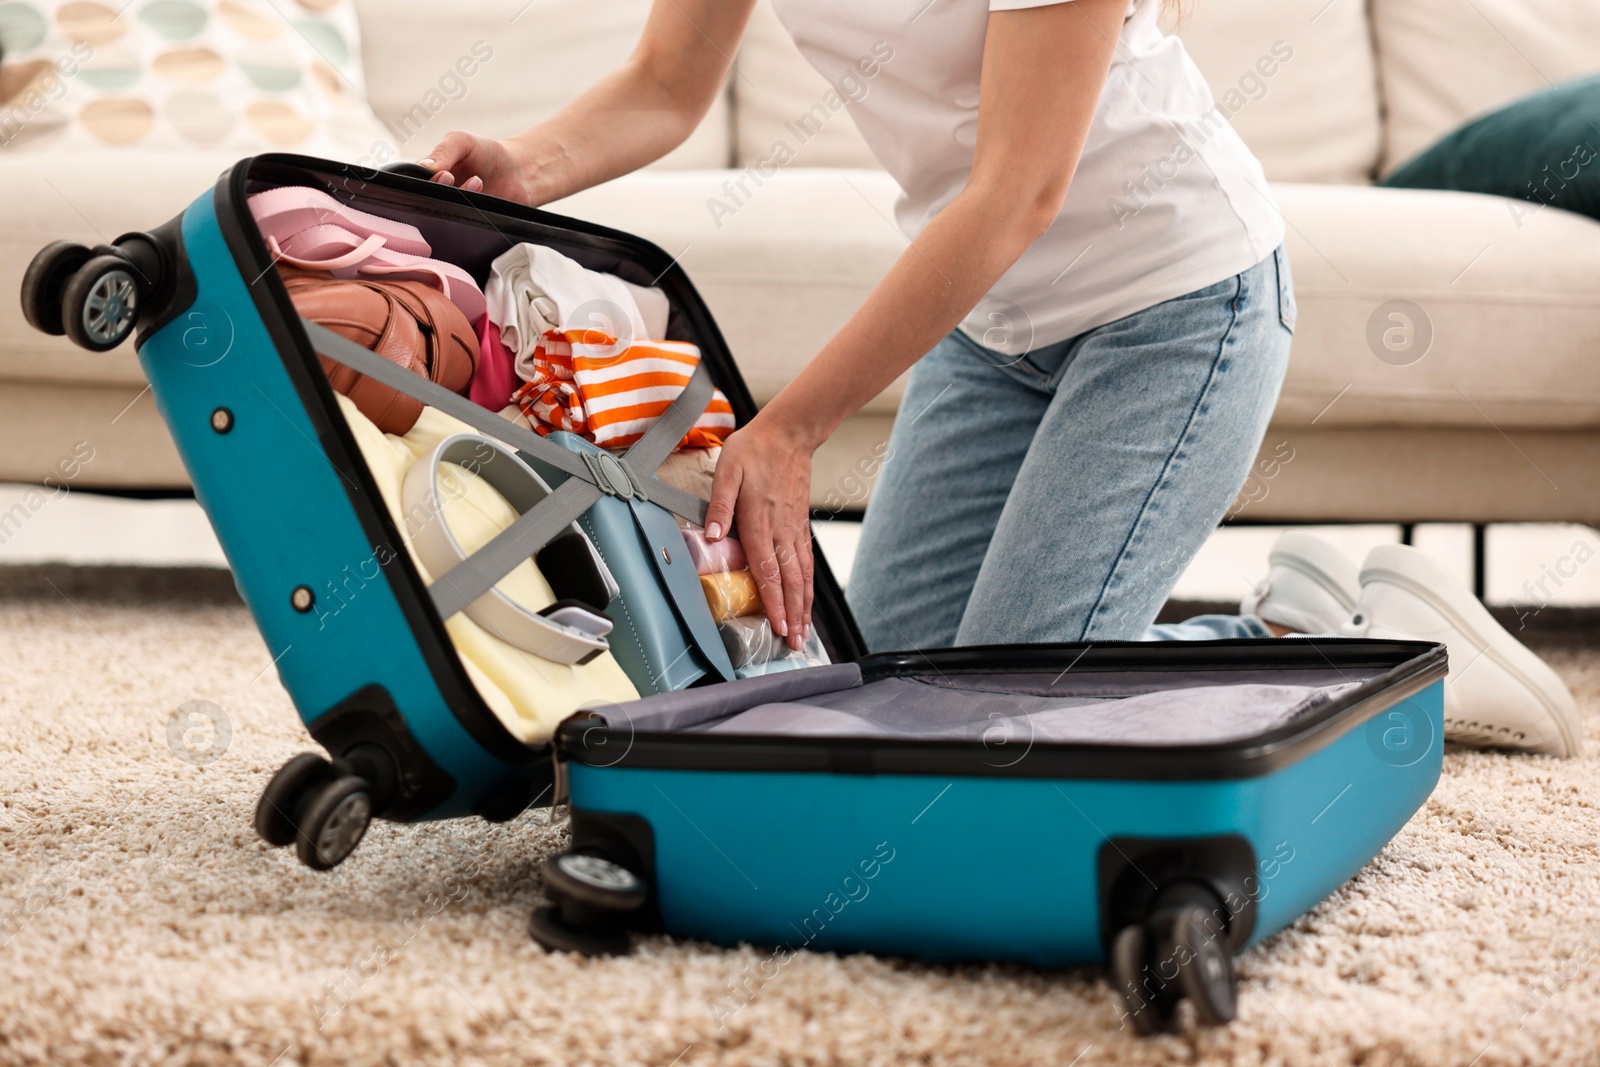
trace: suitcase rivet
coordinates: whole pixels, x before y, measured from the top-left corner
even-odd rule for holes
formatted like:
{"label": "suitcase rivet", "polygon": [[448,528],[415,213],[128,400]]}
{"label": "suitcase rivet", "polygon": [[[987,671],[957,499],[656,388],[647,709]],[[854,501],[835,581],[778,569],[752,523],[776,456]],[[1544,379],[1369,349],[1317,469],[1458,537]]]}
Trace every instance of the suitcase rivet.
{"label": "suitcase rivet", "polygon": [[670,566],[673,560],[667,547],[663,546],[661,549],[661,554],[665,563]]}
{"label": "suitcase rivet", "polygon": [[314,604],[314,594],[310,588],[302,585],[294,589],[291,595],[291,605],[297,611],[303,613],[308,612]]}
{"label": "suitcase rivet", "polygon": [[233,428],[234,420],[231,411],[225,407],[219,407],[212,412],[210,419],[210,424],[214,431],[220,434],[226,434]]}

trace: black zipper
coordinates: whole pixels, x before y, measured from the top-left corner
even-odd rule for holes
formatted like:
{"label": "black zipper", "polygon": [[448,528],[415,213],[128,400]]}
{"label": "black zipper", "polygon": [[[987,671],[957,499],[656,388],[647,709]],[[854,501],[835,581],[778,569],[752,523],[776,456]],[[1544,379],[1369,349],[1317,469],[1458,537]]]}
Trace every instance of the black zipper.
{"label": "black zipper", "polygon": [[976,647],[870,655],[859,662],[865,681],[898,676],[1008,674],[1057,671],[1088,672],[1322,669],[1381,669],[1379,673],[1295,722],[1249,739],[1218,744],[1159,747],[1126,745],[1035,743],[1019,756],[1015,751],[994,751],[972,741],[795,737],[760,737],[674,732],[645,732],[610,726],[598,712],[569,718],[556,732],[557,758],[597,767],[724,771],[750,771],[1164,781],[1234,779],[1260,776],[1299,760],[1371,720],[1377,714],[1447,675],[1446,647],[1426,642],[1314,638],[1206,641],[1080,643]]}

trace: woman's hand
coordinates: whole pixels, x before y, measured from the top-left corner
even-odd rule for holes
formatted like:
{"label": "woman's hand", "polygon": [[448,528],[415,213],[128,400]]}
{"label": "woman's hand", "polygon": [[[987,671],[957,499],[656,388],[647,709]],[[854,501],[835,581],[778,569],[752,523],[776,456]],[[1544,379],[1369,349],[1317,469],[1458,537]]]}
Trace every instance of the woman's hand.
{"label": "woman's hand", "polygon": [[433,181],[447,185],[456,185],[468,192],[481,191],[493,196],[526,204],[532,204],[532,191],[520,161],[510,143],[459,131],[452,131],[446,135],[430,155],[418,162],[435,172]]}
{"label": "woman's hand", "polygon": [[705,527],[707,540],[716,541],[728,535],[737,519],[739,539],[747,557],[774,632],[786,638],[789,648],[798,650],[809,635],[813,592],[813,560],[809,523],[809,494],[812,455],[816,446],[809,435],[760,415],[727,439],[717,465]]}

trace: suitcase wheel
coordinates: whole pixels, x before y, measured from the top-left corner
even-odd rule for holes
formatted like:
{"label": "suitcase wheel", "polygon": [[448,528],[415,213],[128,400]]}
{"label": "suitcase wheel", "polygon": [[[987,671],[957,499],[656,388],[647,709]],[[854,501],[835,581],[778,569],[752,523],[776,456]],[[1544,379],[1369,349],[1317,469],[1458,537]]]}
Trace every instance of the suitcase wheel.
{"label": "suitcase wheel", "polygon": [[1207,1026],[1221,1026],[1231,1022],[1237,1015],[1237,977],[1232,953],[1225,939],[1208,932],[1203,922],[1192,919],[1176,923],[1175,930],[1176,945],[1189,962],[1179,970],[1180,983],[1187,998],[1194,1007],[1200,1024]]}
{"label": "suitcase wheel", "polygon": [[92,258],[90,250],[82,245],[66,241],[56,241],[45,247],[31,261],[24,275],[21,293],[22,307],[26,321],[37,330],[53,336],[65,335],[62,313],[62,303],[65,286],[75,272]]}
{"label": "suitcase wheel", "polygon": [[331,764],[319,755],[307,752],[295,756],[276,772],[262,793],[256,809],[254,823],[258,836],[275,848],[294,844],[296,836],[296,809],[302,797],[308,794],[311,788],[331,778]]}
{"label": "suitcase wheel", "polygon": [[1175,1015],[1168,1009],[1176,1006],[1161,1003],[1160,987],[1146,989],[1146,951],[1148,940],[1142,923],[1122,928],[1113,941],[1110,959],[1113,983],[1123,999],[1127,1013],[1126,1017],[1137,1035],[1150,1036],[1169,1028]]}
{"label": "suitcase wheel", "polygon": [[258,835],[269,844],[279,848],[293,844],[302,863],[315,870],[329,870],[348,857],[363,837],[373,815],[373,787],[366,779],[349,773],[315,753],[301,753],[286,763],[270,780],[257,805],[254,823]]}
{"label": "suitcase wheel", "polygon": [[140,309],[140,282],[137,269],[120,255],[95,255],[77,269],[66,282],[61,295],[60,320],[69,339],[89,351],[104,352],[117,347],[133,332]]}
{"label": "suitcase wheel", "polygon": [[114,244],[89,248],[67,241],[53,242],[36,254],[25,273],[22,288],[22,307],[28,323],[48,335],[65,335],[77,345],[100,353],[116,347],[131,335],[141,314],[148,316],[171,298],[174,287],[171,252],[155,234],[131,233],[118,238]]}
{"label": "suitcase wheel", "polygon": [[344,775],[314,791],[297,827],[296,853],[302,863],[314,870],[327,870],[337,865],[350,855],[364,836],[372,817],[371,785],[363,779],[352,775]]}
{"label": "suitcase wheel", "polygon": [[1209,913],[1201,906],[1188,905],[1160,910],[1142,923],[1126,927],[1115,936],[1111,950],[1112,981],[1122,995],[1133,1029],[1144,1036],[1178,1029],[1177,1006],[1182,999],[1190,1000],[1200,1025],[1213,1026],[1226,1024],[1235,1017],[1237,1006],[1237,980],[1230,949],[1223,934],[1208,928]]}
{"label": "suitcase wheel", "polygon": [[648,895],[646,884],[628,869],[599,856],[587,853],[564,853],[546,859],[541,868],[545,892],[552,902],[538,905],[530,915],[529,928],[531,938],[549,951],[569,951],[591,956],[625,954],[631,946],[626,924],[629,916],[644,906]]}
{"label": "suitcase wheel", "polygon": [[571,952],[586,956],[603,956],[626,955],[631,946],[628,931],[621,926],[606,926],[584,927],[574,925],[563,919],[559,905],[539,905],[532,910],[529,922],[529,932],[531,939],[549,952]]}
{"label": "suitcase wheel", "polygon": [[633,912],[644,905],[647,894],[645,884],[628,869],[599,856],[586,853],[565,853],[547,859],[542,866],[542,877],[547,891],[561,900],[570,900],[601,912],[616,913]]}

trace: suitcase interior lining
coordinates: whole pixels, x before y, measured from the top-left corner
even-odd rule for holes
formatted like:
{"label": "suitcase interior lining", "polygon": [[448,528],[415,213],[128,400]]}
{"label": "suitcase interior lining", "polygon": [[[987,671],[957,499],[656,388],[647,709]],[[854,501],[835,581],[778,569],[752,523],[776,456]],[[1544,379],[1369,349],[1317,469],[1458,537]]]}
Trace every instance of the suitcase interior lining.
{"label": "suitcase interior lining", "polygon": [[1053,743],[1167,746],[1228,743],[1256,737],[1296,722],[1386,671],[1381,667],[1116,672],[904,675],[863,681],[853,665],[839,665],[654,697],[601,713],[612,727],[626,723],[635,730],[749,736],[869,738],[1011,744],[1023,740]]}

